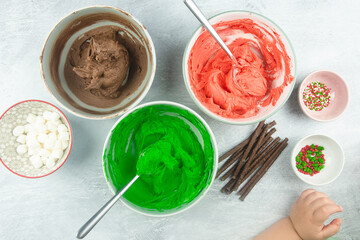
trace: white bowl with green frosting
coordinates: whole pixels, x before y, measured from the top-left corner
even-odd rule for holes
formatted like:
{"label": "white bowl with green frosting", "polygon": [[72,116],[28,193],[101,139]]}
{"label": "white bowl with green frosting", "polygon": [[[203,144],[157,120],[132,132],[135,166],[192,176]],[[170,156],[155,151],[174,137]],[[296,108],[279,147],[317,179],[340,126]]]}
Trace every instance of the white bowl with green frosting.
{"label": "white bowl with green frosting", "polygon": [[166,101],[158,101],[140,105],[122,116],[114,125],[110,131],[104,144],[103,167],[106,181],[114,194],[133,178],[136,174],[140,174],[140,178],[134,183],[121,199],[126,206],[139,213],[151,216],[167,216],[176,214],[184,211],[195,205],[206,193],[214,180],[216,174],[218,153],[214,135],[205,121],[194,111],[180,104]]}

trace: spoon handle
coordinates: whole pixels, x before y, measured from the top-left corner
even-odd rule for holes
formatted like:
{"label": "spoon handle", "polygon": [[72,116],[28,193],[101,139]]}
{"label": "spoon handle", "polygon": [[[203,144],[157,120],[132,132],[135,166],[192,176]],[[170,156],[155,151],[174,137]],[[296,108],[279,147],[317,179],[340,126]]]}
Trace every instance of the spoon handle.
{"label": "spoon handle", "polygon": [[77,234],[77,238],[80,239],[84,238],[92,229],[102,218],[118,200],[128,189],[139,177],[139,175],[137,175],[126,185],[115,195],[97,212],[80,228]]}
{"label": "spoon handle", "polygon": [[225,51],[231,59],[235,62],[237,62],[235,58],[231,52],[226,45],[212,26],[208,21],[196,4],[193,0],[184,0],[185,5],[186,5],[195,16],[203,25],[209,32],[220,45]]}

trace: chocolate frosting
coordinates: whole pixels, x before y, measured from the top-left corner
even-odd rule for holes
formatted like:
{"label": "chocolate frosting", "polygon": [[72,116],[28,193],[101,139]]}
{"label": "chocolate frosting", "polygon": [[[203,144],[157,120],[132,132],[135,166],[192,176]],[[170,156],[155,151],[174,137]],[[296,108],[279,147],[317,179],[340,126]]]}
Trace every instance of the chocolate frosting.
{"label": "chocolate frosting", "polygon": [[[146,76],[147,72],[154,60],[150,54],[147,53],[151,51],[151,45],[142,33],[138,26],[133,25],[129,20],[116,14],[109,13],[103,14],[100,13],[82,16],[70,23],[59,35],[52,52],[50,63],[50,72],[55,85],[60,95],[73,106],[79,110],[93,114],[110,114],[126,108],[135,101],[136,97],[125,105],[117,108],[112,107],[119,105],[140,87]],[[103,21],[109,21],[120,24],[125,27],[114,25],[108,25],[96,28],[87,32],[74,41],[71,48],[67,54],[67,58],[64,69],[59,69],[60,59],[66,43],[77,31],[94,24]],[[68,86],[74,95],[84,103],[99,108],[112,108],[108,110],[100,112],[83,107],[73,100],[64,89],[60,81],[59,71],[64,71],[64,75]],[[111,62],[108,58],[113,54],[117,55],[118,61]],[[96,58],[92,60],[87,60],[87,57],[81,55],[85,53]],[[123,14],[128,15],[127,13],[120,10]],[[137,97],[143,92],[139,91]],[[129,30],[135,34],[134,37]],[[151,64],[148,66],[148,59]],[[104,70],[104,75],[100,74]]]}
{"label": "chocolate frosting", "polygon": [[[80,77],[82,81],[76,78],[71,82],[75,85],[74,89],[80,89],[86,84],[85,90],[88,90],[96,96],[103,95],[104,97],[117,98],[120,94],[120,88],[127,75],[130,61],[127,49],[121,44],[116,39],[117,32],[115,28],[111,26],[103,27],[97,28],[86,33],[84,37],[76,40],[69,51],[67,68],[65,68],[65,72],[67,71],[71,71],[71,66],[73,66],[73,71]],[[66,75],[71,75],[71,73],[67,72]]]}

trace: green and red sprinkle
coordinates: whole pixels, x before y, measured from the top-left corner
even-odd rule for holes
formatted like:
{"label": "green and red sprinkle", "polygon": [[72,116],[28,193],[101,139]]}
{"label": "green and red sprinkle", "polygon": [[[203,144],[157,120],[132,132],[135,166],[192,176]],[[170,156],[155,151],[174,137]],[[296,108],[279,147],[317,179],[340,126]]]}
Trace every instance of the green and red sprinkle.
{"label": "green and red sprinkle", "polygon": [[320,172],[324,167],[326,161],[323,153],[324,147],[313,144],[311,145],[307,145],[301,149],[297,156],[296,157],[296,166],[299,172],[300,172],[304,174],[312,176]]}
{"label": "green and red sprinkle", "polygon": [[305,106],[309,108],[310,110],[319,111],[323,110],[324,108],[328,107],[331,101],[330,91],[331,89],[327,87],[324,83],[317,82],[313,82],[309,84],[308,84],[305,89],[303,93],[303,99]]}

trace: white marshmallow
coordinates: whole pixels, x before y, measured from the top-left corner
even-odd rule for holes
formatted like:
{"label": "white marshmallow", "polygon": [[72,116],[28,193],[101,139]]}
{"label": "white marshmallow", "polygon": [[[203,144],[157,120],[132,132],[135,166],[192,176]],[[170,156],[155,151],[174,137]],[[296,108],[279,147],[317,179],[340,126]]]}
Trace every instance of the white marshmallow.
{"label": "white marshmallow", "polygon": [[37,133],[36,126],[35,128],[35,123],[33,124],[29,124],[28,133]]}
{"label": "white marshmallow", "polygon": [[36,138],[38,134],[35,132],[29,132],[26,136],[26,140],[27,142],[31,140],[28,139],[36,139]]}
{"label": "white marshmallow", "polygon": [[17,147],[18,154],[21,155],[27,152],[31,163],[36,168],[40,168],[44,165],[48,168],[53,168],[56,164],[57,159],[61,159],[63,157],[64,151],[69,145],[69,138],[70,140],[69,130],[65,124],[61,121],[60,116],[57,112],[44,111],[40,117],[33,114],[29,114],[26,119],[28,124],[14,128],[13,133],[17,137],[16,141],[22,144]]}
{"label": "white marshmallow", "polygon": [[41,116],[36,116],[36,122],[34,123],[40,123],[45,124],[45,119]]}
{"label": "white marshmallow", "polygon": [[51,118],[52,112],[46,110],[46,111],[43,112],[43,118],[47,120],[51,120]]}
{"label": "white marshmallow", "polygon": [[45,149],[40,149],[39,151],[39,155],[42,157],[49,157],[50,155],[50,151],[49,151]]}
{"label": "white marshmallow", "polygon": [[43,163],[39,155],[34,155],[29,158],[29,159],[32,164],[35,168],[39,168],[42,167]]}
{"label": "white marshmallow", "polygon": [[45,143],[48,138],[48,137],[46,133],[41,133],[37,136],[37,140],[40,142],[38,143]]}
{"label": "white marshmallow", "polygon": [[13,130],[13,135],[15,136],[19,136],[24,133],[24,126],[16,126]]}
{"label": "white marshmallow", "polygon": [[54,150],[52,151],[50,156],[56,159],[60,159],[63,155],[63,151],[61,150]]}
{"label": "white marshmallow", "polygon": [[60,140],[56,140],[53,147],[53,150],[62,150],[63,149],[62,142]]}
{"label": "white marshmallow", "polygon": [[17,153],[21,155],[26,153],[27,151],[27,146],[25,145],[18,145],[16,149]]}
{"label": "white marshmallow", "polygon": [[51,115],[51,120],[55,122],[55,121],[59,120],[60,116],[57,112],[52,112]]}
{"label": "white marshmallow", "polygon": [[52,121],[55,125],[56,123],[56,126],[61,125],[59,124],[63,124],[62,123],[60,119],[56,119],[58,120]]}
{"label": "white marshmallow", "polygon": [[47,149],[53,149],[55,144],[55,142],[57,139],[57,134],[53,132],[51,132],[48,134],[48,138],[47,140],[44,144],[44,147]]}
{"label": "white marshmallow", "polygon": [[69,140],[69,133],[67,132],[60,132],[59,135],[60,140],[64,141],[65,140]]}
{"label": "white marshmallow", "polygon": [[29,148],[32,147],[40,147],[40,143],[37,140],[37,135],[32,133],[28,133],[26,137],[26,144]]}
{"label": "white marshmallow", "polygon": [[46,165],[47,157],[40,157],[41,160],[44,165]]}
{"label": "white marshmallow", "polygon": [[53,132],[57,131],[57,125],[55,123],[51,121],[47,121],[45,125],[46,125],[46,127],[49,131]]}
{"label": "white marshmallow", "polygon": [[44,148],[45,149],[50,150],[54,149],[54,141],[49,141],[45,142],[43,146]]}
{"label": "white marshmallow", "polygon": [[48,169],[49,169],[55,166],[56,160],[52,157],[50,157],[46,159],[46,163],[45,164]]}
{"label": "white marshmallow", "polygon": [[24,132],[27,133],[29,132],[30,124],[26,124],[25,126],[24,124]]}
{"label": "white marshmallow", "polygon": [[29,156],[36,155],[38,154],[41,148],[40,146],[36,147],[28,147],[28,154]]}
{"label": "white marshmallow", "polygon": [[57,134],[54,132],[50,132],[48,135],[48,140],[54,142],[57,140]]}
{"label": "white marshmallow", "polygon": [[65,124],[61,124],[59,125],[58,125],[57,129],[59,133],[63,132],[67,132],[68,130],[68,129]]}
{"label": "white marshmallow", "polygon": [[30,115],[29,113],[26,119],[27,122],[30,123],[34,123],[36,120],[36,116],[34,114],[30,113]]}
{"label": "white marshmallow", "polygon": [[65,140],[63,141],[61,141],[62,149],[63,150],[65,150],[68,146],[69,145],[68,142],[70,141]]}
{"label": "white marshmallow", "polygon": [[41,133],[46,132],[47,128],[44,123],[40,122],[42,121],[37,121],[35,127],[37,131],[37,132]]}
{"label": "white marshmallow", "polygon": [[22,134],[23,135],[18,136],[16,140],[18,142],[22,144],[25,144],[26,142],[26,135]]}

